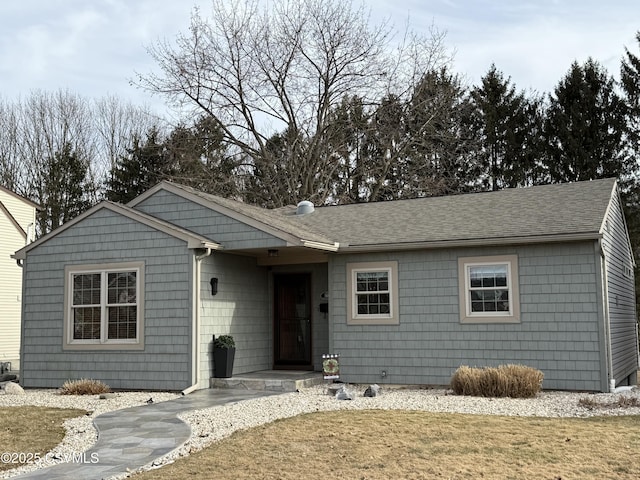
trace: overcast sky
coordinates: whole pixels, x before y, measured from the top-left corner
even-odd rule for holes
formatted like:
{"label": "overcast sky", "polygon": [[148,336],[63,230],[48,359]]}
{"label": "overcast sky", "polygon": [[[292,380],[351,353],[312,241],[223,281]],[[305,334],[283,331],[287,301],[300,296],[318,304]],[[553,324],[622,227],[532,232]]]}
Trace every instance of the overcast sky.
{"label": "overcast sky", "polygon": [[[636,0],[461,0],[368,0],[374,21],[388,18],[401,29],[409,17],[412,28],[426,30],[432,24],[447,34],[446,45],[455,51],[454,71],[467,76],[469,82],[476,84],[493,63],[520,88],[549,93],[568,70],[572,61],[584,62],[590,55],[617,77],[625,45],[636,54],[640,54],[635,35],[640,28],[640,1]],[[204,14],[210,11],[208,0],[3,0],[0,4],[0,98],[8,100],[27,95],[34,89],[52,90],[65,89],[93,98],[114,94],[138,103],[160,104],[145,93],[128,84],[137,72],[147,72],[154,67],[145,48],[158,39],[172,39],[178,31],[187,31],[192,7],[199,4]]]}

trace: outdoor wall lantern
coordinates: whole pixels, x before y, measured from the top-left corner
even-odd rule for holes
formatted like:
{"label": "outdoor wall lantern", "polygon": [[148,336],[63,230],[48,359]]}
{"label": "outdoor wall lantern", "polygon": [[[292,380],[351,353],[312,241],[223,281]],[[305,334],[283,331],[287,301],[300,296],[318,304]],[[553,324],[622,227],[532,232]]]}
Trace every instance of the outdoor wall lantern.
{"label": "outdoor wall lantern", "polygon": [[212,296],[215,296],[218,292],[218,278],[214,277],[213,277],[210,279],[211,291]]}

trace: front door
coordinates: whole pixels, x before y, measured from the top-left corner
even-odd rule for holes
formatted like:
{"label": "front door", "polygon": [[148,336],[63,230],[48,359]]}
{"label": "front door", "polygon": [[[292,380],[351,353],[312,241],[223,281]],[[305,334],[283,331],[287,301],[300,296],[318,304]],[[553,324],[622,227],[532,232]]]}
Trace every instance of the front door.
{"label": "front door", "polygon": [[301,369],[312,370],[311,353],[311,274],[274,274],[274,369]]}

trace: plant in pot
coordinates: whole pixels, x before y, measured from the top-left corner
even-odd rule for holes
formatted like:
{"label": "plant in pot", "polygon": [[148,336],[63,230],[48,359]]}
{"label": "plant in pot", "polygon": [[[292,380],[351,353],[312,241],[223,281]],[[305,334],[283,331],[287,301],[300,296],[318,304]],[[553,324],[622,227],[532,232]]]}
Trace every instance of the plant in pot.
{"label": "plant in pot", "polygon": [[232,375],[235,352],[235,342],[233,336],[229,335],[221,335],[217,337],[214,336],[213,343],[214,376],[217,378],[230,378]]}

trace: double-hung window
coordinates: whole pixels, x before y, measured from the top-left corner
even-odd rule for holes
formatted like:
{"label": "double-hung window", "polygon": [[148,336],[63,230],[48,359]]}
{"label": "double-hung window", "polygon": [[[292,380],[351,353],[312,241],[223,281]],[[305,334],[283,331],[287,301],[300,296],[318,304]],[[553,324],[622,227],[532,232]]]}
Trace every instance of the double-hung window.
{"label": "double-hung window", "polygon": [[65,335],[64,348],[69,349],[143,349],[143,304],[144,266],[142,262],[105,265],[69,266],[65,269]]}
{"label": "double-hung window", "polygon": [[398,293],[397,262],[373,262],[371,263],[353,263],[347,264],[347,289],[349,293],[348,310],[348,324],[399,324],[398,305]]}
{"label": "double-hung window", "polygon": [[519,322],[520,313],[519,308],[518,265],[517,256],[513,255],[504,256],[459,258],[460,310],[461,323],[495,323],[499,322],[512,323]]}

